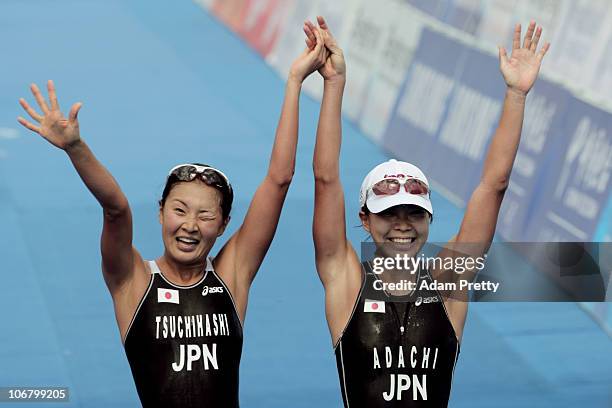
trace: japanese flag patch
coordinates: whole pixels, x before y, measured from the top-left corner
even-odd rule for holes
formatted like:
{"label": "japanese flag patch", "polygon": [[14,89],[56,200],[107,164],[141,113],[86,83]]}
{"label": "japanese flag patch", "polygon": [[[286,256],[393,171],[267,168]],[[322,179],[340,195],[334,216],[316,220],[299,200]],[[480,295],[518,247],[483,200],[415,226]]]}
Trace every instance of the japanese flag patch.
{"label": "japanese flag patch", "polygon": [[159,288],[158,289],[158,303],[170,303],[179,304],[179,294],[178,290],[173,289]]}
{"label": "japanese flag patch", "polygon": [[364,312],[368,313],[385,313],[385,302],[383,301],[378,301],[370,300],[366,299],[364,303]]}

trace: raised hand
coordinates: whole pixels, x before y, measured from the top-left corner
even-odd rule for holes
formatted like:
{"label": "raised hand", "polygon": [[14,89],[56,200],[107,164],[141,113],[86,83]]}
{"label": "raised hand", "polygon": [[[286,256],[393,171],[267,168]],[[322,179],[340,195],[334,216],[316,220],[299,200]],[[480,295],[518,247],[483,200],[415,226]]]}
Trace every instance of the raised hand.
{"label": "raised hand", "polygon": [[61,112],[57,98],[53,81],[49,80],[47,84],[49,100],[50,106],[48,105],[36,84],[31,84],[31,91],[42,111],[42,116],[34,109],[22,98],[19,99],[19,103],[28,114],[38,125],[34,124],[20,116],[18,120],[19,123],[30,130],[37,133],[58,148],[65,150],[80,141],[80,137],[78,119],[78,113],[82,105],[80,102],[73,105],[70,110],[68,118],[65,118]]}
{"label": "raised hand", "polygon": [[547,41],[538,52],[537,48],[542,32],[542,27],[536,27],[536,23],[533,21],[529,24],[522,47],[520,43],[521,35],[521,25],[517,24],[515,28],[513,40],[513,46],[511,56],[508,58],[505,48],[500,46],[499,49],[500,69],[508,87],[525,95],[531,89],[538,75],[542,61],[550,46]]}
{"label": "raised hand", "polygon": [[319,32],[324,42],[325,47],[329,50],[329,57],[323,66],[319,68],[319,72],[325,80],[335,80],[339,79],[344,80],[346,75],[346,67],[342,49],[339,47],[328,26],[325,20],[322,16],[318,16],[317,20],[319,27],[317,28],[311,21],[306,21],[304,25],[304,31],[306,35],[306,43],[309,48],[316,46],[316,33]]}
{"label": "raised hand", "polygon": [[321,34],[317,32],[316,34],[314,47],[307,47],[299,57],[292,63],[289,74],[290,79],[295,79],[301,82],[313,72],[319,69],[325,62],[328,58],[329,52],[324,45],[323,39]]}

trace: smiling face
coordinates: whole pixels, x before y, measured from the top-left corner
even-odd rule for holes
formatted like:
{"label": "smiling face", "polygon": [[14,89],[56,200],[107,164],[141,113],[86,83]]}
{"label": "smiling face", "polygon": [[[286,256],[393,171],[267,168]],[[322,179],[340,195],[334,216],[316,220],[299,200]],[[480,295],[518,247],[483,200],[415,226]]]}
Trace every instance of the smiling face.
{"label": "smiling face", "polygon": [[421,249],[427,241],[429,231],[430,217],[429,213],[422,208],[414,205],[398,205],[389,208],[379,213],[368,213],[360,212],[360,216],[363,226],[370,234],[380,250],[387,256],[392,256],[398,253],[410,256],[415,256]]}
{"label": "smiling face", "polygon": [[176,183],[168,195],[163,206],[160,210],[159,219],[162,226],[162,234],[165,250],[165,256],[169,256],[178,263],[188,265],[203,263],[218,237],[223,234],[229,218],[223,219],[221,207],[221,193],[216,189],[207,185],[198,179],[193,181]]}

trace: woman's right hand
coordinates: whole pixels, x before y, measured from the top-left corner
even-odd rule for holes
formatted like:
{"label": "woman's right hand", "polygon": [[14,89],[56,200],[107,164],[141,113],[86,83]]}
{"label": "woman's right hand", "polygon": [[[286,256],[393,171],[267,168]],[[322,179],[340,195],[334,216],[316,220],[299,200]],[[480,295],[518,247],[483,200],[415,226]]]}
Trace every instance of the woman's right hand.
{"label": "woman's right hand", "polygon": [[316,33],[313,37],[315,39],[312,47],[308,46],[303,52],[292,64],[289,73],[289,79],[297,80],[300,83],[313,72],[317,70],[323,66],[328,58],[329,53],[326,48],[320,33]]}
{"label": "woman's right hand", "polygon": [[310,21],[305,22],[304,31],[307,37],[306,40],[307,47],[312,47],[315,43],[317,32],[319,32],[329,53],[329,57],[319,69],[319,72],[325,81],[334,81],[339,80],[344,81],[346,77],[346,67],[344,55],[342,50],[338,45],[336,40],[332,34],[325,20],[322,16],[317,16],[318,28]]}
{"label": "woman's right hand", "polygon": [[18,117],[18,122],[22,125],[30,130],[39,134],[49,142],[62,150],[66,150],[78,143],[81,139],[80,138],[78,119],[78,113],[82,105],[80,102],[73,105],[69,113],[68,118],[65,118],[60,110],[53,82],[50,79],[47,83],[50,106],[48,105],[36,84],[31,84],[31,91],[43,113],[42,116],[34,109],[21,97],[19,103],[34,121],[38,123],[38,127],[22,117]]}

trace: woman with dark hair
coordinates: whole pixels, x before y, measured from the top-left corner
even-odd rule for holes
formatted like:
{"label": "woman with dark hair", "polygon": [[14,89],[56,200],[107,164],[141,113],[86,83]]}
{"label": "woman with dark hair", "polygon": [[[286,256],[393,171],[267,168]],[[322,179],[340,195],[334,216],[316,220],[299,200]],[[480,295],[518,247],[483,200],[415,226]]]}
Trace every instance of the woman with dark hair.
{"label": "woman with dark hair", "polygon": [[[330,32],[324,19],[318,17],[319,28],[308,22],[304,28],[309,46],[313,46],[321,36],[331,55],[319,70],[325,84],[313,161],[315,184],[315,205],[313,227],[317,270],[325,290],[326,315],[334,346],[343,399],[346,407],[447,407],[467,310],[464,294],[451,291],[444,296],[430,284],[435,280],[452,283],[458,278],[458,270],[431,269],[393,265],[376,270],[366,257],[363,263],[346,236],[344,196],[339,176],[339,157],[341,141],[341,104],[346,72],[343,54]],[[520,139],[526,96],[536,79],[549,43],[537,49],[542,30],[531,22],[522,45],[520,24],[515,27],[512,54],[508,57],[504,48],[499,49],[500,69],[507,87],[499,125],[490,143],[480,183],[470,199],[459,231],[448,246],[439,252],[437,258],[455,260],[464,252],[476,259],[484,255],[492,241],[501,204],[510,176]],[[426,244],[433,213],[428,180],[417,166],[391,159],[372,169],[363,181],[359,197],[361,210],[359,214],[364,229],[371,235],[377,258],[392,261],[395,254],[415,259]]]}
{"label": "woman with dark hair", "polygon": [[323,64],[328,53],[320,40],[318,47],[306,49],[293,63],[287,80],[285,98],[267,173],[255,194],[242,224],[213,259],[209,253],[218,237],[222,235],[230,219],[233,191],[228,179],[219,169],[199,164],[184,164],[174,167],[169,173],[159,206],[164,253],[154,261],[145,261],[132,245],[132,216],[128,201],[115,180],[80,137],[78,115],[81,103],[74,104],[66,119],[60,111],[53,82],[48,82],[48,104],[35,84],[30,87],[42,113],[37,112],[22,98],[20,104],[34,122],[19,117],[20,123],[67,153],[80,177],[102,207],[104,220],[101,239],[102,269],[104,278],[113,300],[116,318],[140,399],[144,406],[183,407],[235,407],[239,406],[238,387],[239,365],[242,347],[242,329],[251,283],[272,241],[294,170],[298,128],[298,101],[303,80]]}

